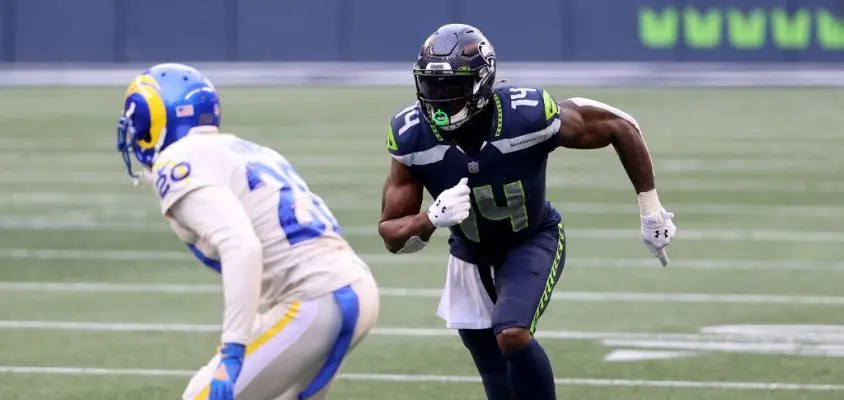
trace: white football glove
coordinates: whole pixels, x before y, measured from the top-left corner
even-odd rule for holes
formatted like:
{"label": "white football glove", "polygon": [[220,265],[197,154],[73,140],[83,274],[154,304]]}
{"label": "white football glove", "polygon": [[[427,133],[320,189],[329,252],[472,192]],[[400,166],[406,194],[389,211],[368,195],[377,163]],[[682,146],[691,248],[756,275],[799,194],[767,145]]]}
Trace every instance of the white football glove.
{"label": "white football glove", "polygon": [[666,248],[674,237],[677,229],[673,221],[674,214],[662,208],[660,212],[656,214],[645,216],[641,216],[641,229],[642,237],[646,245],[653,255],[659,259],[663,267],[669,263],[669,259],[666,250]]}
{"label": "white football glove", "polygon": [[469,178],[462,178],[454,187],[444,190],[435,200],[428,209],[427,213],[428,217],[434,226],[438,228],[444,228],[453,226],[460,223],[469,216],[470,204],[470,189],[467,184]]}

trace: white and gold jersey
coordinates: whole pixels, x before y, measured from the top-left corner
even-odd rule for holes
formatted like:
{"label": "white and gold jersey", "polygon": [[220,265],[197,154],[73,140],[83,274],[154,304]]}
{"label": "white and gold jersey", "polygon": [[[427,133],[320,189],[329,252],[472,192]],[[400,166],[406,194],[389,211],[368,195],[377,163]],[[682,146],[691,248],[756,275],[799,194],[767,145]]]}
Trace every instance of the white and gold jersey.
{"label": "white and gold jersey", "polygon": [[[227,280],[248,280],[254,271],[232,254],[228,263],[221,247],[226,244],[235,256],[239,249],[237,241],[255,237],[260,245],[260,294],[255,294],[259,306],[264,309],[291,298],[302,300],[319,296],[352,283],[369,273],[368,267],[356,256],[347,242],[341,237],[338,222],[320,197],[313,193],[287,160],[276,151],[209,127],[196,128],[186,137],[174,143],[161,152],[152,170],[152,185],[160,201],[162,212],[176,233],[202,262],[222,273],[227,308],[239,307],[234,297],[250,297],[246,290],[229,290]],[[237,221],[247,221],[239,232],[229,228]],[[231,238],[214,236],[225,229]],[[236,330],[246,332],[241,321]],[[230,283],[234,287],[240,283]]]}

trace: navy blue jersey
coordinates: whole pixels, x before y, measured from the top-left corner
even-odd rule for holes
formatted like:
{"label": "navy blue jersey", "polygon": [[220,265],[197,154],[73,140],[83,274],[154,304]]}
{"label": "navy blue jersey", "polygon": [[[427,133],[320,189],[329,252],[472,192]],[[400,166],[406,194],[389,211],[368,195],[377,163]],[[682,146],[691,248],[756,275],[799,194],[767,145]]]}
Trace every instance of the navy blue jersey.
{"label": "navy blue jersey", "polygon": [[561,124],[558,106],[545,90],[531,88],[500,87],[495,89],[492,100],[493,120],[490,131],[480,150],[473,156],[467,155],[453,142],[445,138],[422,117],[418,104],[410,105],[398,112],[392,119],[387,137],[387,147],[392,157],[408,167],[416,178],[435,199],[443,190],[454,186],[462,177],[468,177],[468,184],[471,189],[472,207],[469,217],[459,225],[451,228],[451,253],[469,262],[491,261],[504,255],[508,249],[531,237],[544,228],[553,227],[560,221],[560,216],[546,200],[546,169],[548,154],[558,146],[557,133]]}

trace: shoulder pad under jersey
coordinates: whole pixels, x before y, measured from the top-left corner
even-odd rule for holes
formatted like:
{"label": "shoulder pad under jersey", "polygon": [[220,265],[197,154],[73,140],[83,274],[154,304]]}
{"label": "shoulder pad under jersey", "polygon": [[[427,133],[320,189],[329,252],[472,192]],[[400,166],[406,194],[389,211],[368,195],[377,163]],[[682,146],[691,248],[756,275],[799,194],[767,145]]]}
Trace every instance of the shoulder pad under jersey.
{"label": "shoulder pad under jersey", "polygon": [[[559,108],[555,100],[546,90],[529,87],[516,87],[507,86],[495,88],[495,92],[500,102],[500,109],[497,114],[501,116],[499,123],[500,127],[496,132],[491,144],[495,145],[503,152],[511,152],[531,147],[548,141],[555,137],[561,125]],[[552,142],[549,149],[554,149],[556,142]]]}
{"label": "shoulder pad under jersey", "polygon": [[195,138],[185,138],[165,149],[159,156],[152,169],[153,186],[160,202],[161,211],[164,215],[176,202],[192,191],[201,187],[222,184],[222,177],[219,148],[206,140],[192,140]]}
{"label": "shoulder pad under jersey", "polygon": [[419,106],[415,103],[402,109],[391,118],[386,137],[386,145],[388,151],[394,159],[409,167],[430,164],[440,161],[449,147],[444,143],[442,138],[436,131],[431,129],[422,115]]}

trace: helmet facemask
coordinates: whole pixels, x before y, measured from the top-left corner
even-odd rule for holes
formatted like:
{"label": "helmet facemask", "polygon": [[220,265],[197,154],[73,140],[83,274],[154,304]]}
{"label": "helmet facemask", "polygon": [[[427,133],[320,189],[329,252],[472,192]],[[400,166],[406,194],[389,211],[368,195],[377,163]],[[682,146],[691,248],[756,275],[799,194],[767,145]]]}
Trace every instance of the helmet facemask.
{"label": "helmet facemask", "polygon": [[[134,113],[136,108],[136,102],[128,102],[129,105],[123,115],[118,122],[117,131],[117,141],[116,145],[117,149],[121,154],[128,173],[135,185],[152,181],[151,168],[155,161],[157,154],[157,149],[143,149],[137,142],[142,140],[149,141],[149,133],[148,129],[138,130],[135,121],[135,117]],[[136,170],[133,161],[137,161],[142,165]]]}
{"label": "helmet facemask", "polygon": [[[450,131],[458,128],[483,109],[491,95],[491,86],[490,82],[492,75],[489,66],[483,66],[475,70],[463,70],[453,71],[448,68],[448,64],[442,63],[429,63],[426,69],[414,69],[414,75],[418,99],[428,120],[439,129]],[[439,65],[447,68],[435,68]]]}

